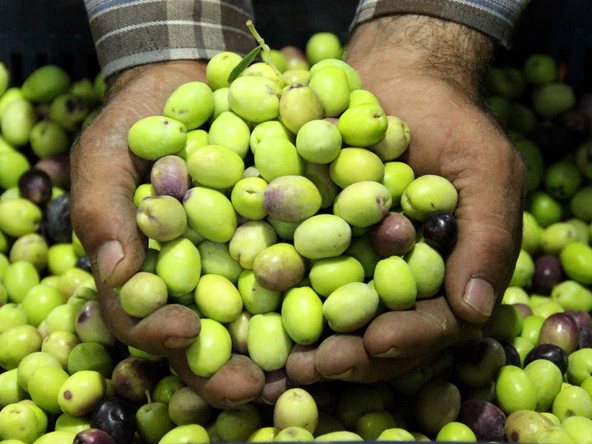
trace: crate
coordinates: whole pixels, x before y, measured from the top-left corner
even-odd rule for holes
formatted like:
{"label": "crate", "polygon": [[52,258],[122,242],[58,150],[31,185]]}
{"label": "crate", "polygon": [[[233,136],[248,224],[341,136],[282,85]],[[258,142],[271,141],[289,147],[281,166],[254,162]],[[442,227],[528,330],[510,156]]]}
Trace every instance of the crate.
{"label": "crate", "polygon": [[49,63],[56,64],[62,67],[76,80],[86,77],[92,78],[98,73],[99,69],[83,0],[0,0],[0,59],[10,71],[13,85],[19,85],[36,68]]}

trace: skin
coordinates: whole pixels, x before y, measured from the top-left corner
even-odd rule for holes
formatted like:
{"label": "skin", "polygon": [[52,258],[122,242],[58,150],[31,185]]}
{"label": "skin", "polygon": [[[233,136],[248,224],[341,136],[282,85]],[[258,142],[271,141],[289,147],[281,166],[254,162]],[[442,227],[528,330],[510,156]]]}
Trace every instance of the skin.
{"label": "skin", "polygon": [[[436,346],[446,346],[446,336],[452,341],[460,339],[472,330],[468,324],[481,324],[487,321],[492,307],[499,302],[510,279],[514,262],[518,255],[521,235],[521,206],[525,190],[525,173],[524,164],[494,121],[480,106],[478,82],[494,46],[486,37],[461,26],[431,18],[409,15],[383,18],[357,28],[349,47],[347,61],[359,72],[365,87],[378,97],[387,113],[398,116],[412,128],[412,142],[404,158],[419,175],[438,174],[450,180],[459,192],[459,203],[455,214],[458,221],[458,243],[447,259],[445,280],[446,300],[436,299],[425,301],[418,310],[407,315],[406,320],[423,313],[422,320],[433,317],[439,326],[431,338]],[[402,315],[392,311],[376,319],[365,335],[365,344],[374,354],[403,356],[412,351],[401,347],[401,343],[418,344],[417,353],[421,353],[429,343],[423,340],[432,335],[419,331],[407,332],[413,339],[400,337],[406,327],[392,328]],[[461,298],[471,276],[480,278],[493,286],[493,295],[481,297],[470,305]],[[397,60],[396,69],[384,69],[389,60]],[[439,305],[443,308],[441,315],[434,309]]]}
{"label": "skin", "polygon": [[[391,379],[429,361],[444,347],[477,337],[510,280],[519,249],[522,226],[522,203],[525,187],[525,166],[490,116],[479,105],[478,80],[493,50],[493,43],[483,36],[464,27],[432,18],[406,15],[376,19],[356,27],[347,51],[347,60],[359,73],[365,87],[377,96],[387,113],[402,118],[412,129],[412,141],[404,158],[418,174],[439,174],[449,179],[459,191],[458,218],[458,242],[446,262],[445,295],[418,302],[415,310],[385,313],[372,322],[363,337],[355,335],[336,335],[328,338],[318,347],[294,348],[287,373],[307,375],[310,383],[329,378],[366,382]],[[82,135],[72,155],[72,210],[73,226],[92,261],[102,311],[115,336],[125,343],[152,353],[168,356],[173,367],[187,384],[213,405],[226,407],[250,401],[260,394],[266,382],[263,373],[248,357],[236,355],[212,378],[201,378],[192,374],[184,357],[184,349],[200,331],[199,319],[190,309],[170,303],[139,322],[124,313],[112,288],[122,284],[140,268],[146,249],[146,240],[136,226],[133,192],[149,165],[132,155],[127,148],[127,130],[139,118],[160,113],[166,100],[175,88],[186,82],[205,79],[205,61],[171,61],[132,68],[111,79],[107,102],[99,116]],[[470,277],[478,277],[491,285],[494,291],[480,297],[470,305],[463,301],[462,295]],[[109,259],[98,249],[113,239],[120,242],[120,250]]]}

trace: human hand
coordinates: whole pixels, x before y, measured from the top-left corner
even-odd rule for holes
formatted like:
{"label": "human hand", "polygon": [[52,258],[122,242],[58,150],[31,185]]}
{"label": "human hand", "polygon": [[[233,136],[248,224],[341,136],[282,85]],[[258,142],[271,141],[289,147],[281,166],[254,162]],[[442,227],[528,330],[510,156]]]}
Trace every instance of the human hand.
{"label": "human hand", "polygon": [[188,385],[214,406],[226,407],[247,402],[257,397],[264,386],[264,373],[247,357],[235,356],[211,378],[196,377],[187,366],[184,348],[190,344],[200,332],[200,319],[191,309],[177,304],[168,304],[141,321],[128,315],[123,311],[114,288],[121,285],[139,270],[145,257],[147,241],[136,225],[136,209],[133,202],[135,188],[149,170],[150,164],[132,154],[127,145],[127,131],[137,120],[152,115],[161,115],[166,100],[177,87],[189,81],[205,80],[205,63],[194,61],[174,61],[133,68],[118,76],[111,85],[106,104],[92,124],[83,132],[72,153],[72,219],[73,227],[91,260],[102,313],[113,334],[124,343],[156,355],[168,357],[172,366]]}
{"label": "human hand", "polygon": [[409,124],[412,137],[410,147],[402,159],[410,164],[417,175],[436,174],[448,178],[459,192],[459,203],[455,214],[458,222],[458,242],[446,260],[445,294],[429,300],[419,300],[413,310],[387,312],[377,317],[367,328],[363,336],[337,335],[329,337],[317,347],[296,348],[287,364],[287,375],[303,384],[320,381],[326,378],[363,382],[390,380],[432,360],[444,348],[477,338],[481,335],[480,327],[486,322],[510,280],[520,247],[523,196],[525,191],[525,169],[522,161],[496,123],[480,106],[479,79],[489,60],[494,45],[487,38],[462,26],[432,18],[415,16],[382,17],[359,26],[348,45],[346,61],[360,73],[364,88],[376,95],[387,114],[397,116]]}
{"label": "human hand", "polygon": [[496,123],[481,107],[478,85],[479,79],[489,61],[494,46],[488,39],[459,25],[425,17],[403,16],[376,20],[358,27],[347,49],[347,61],[361,76],[364,88],[376,94],[387,114],[399,117],[410,125],[412,137],[410,148],[403,159],[411,165],[417,175],[437,174],[449,179],[460,193],[456,214],[459,230],[458,242],[446,261],[445,294],[429,300],[419,300],[413,310],[387,312],[376,318],[367,328],[363,336],[354,334],[337,334],[330,336],[317,346],[294,346],[286,366],[286,377],[293,382],[306,385],[332,379],[368,383],[394,379],[434,360],[443,349],[480,338],[482,326],[488,319],[510,281],[520,246],[523,198],[525,190],[525,169],[522,161]]}
{"label": "human hand", "polygon": [[390,357],[417,356],[457,342],[487,321],[510,281],[520,249],[522,230],[522,204],[525,193],[525,166],[519,155],[491,116],[485,111],[480,102],[479,82],[493,52],[493,43],[486,37],[461,25],[425,16],[405,15],[378,19],[358,27],[347,50],[347,60],[360,74],[364,87],[377,96],[387,114],[397,116],[410,125],[412,142],[403,158],[414,170],[416,175],[437,174],[450,180],[458,191],[459,200],[455,215],[458,222],[458,241],[446,260],[444,297],[418,302],[417,310],[402,313],[392,312],[381,315],[368,328],[364,336],[365,349],[373,356]]}

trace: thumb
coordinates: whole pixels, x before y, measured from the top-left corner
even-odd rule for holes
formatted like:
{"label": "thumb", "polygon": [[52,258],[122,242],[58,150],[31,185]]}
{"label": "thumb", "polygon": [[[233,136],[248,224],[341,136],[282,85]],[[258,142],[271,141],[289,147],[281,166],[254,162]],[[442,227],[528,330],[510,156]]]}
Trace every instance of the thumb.
{"label": "thumb", "polygon": [[72,153],[71,173],[72,177],[72,208],[73,226],[88,254],[97,276],[103,284],[113,287],[121,285],[139,269],[144,259],[147,241],[136,225],[133,197],[136,187],[149,168],[149,162],[137,157],[128,149],[127,136],[132,125],[143,117],[161,114],[167,99],[178,86],[193,79],[205,78],[204,64],[197,61],[173,61],[162,64],[148,64],[126,70],[111,83],[107,103],[99,115],[82,134]]}
{"label": "thumb", "polygon": [[106,114],[100,116],[82,135],[72,154],[72,225],[90,259],[97,284],[99,302],[106,321],[115,336],[124,343],[157,355],[168,355],[170,350],[185,347],[199,334],[200,320],[190,308],[168,304],[142,320],[130,316],[125,313],[113,288],[122,285],[139,270],[145,257],[147,240],[137,227],[133,195],[142,173],[148,168],[148,164],[135,157],[127,148],[127,129],[118,118],[114,121]]}
{"label": "thumb", "polygon": [[133,195],[142,171],[147,168],[147,164],[134,157],[127,149],[127,128],[118,128],[114,131],[112,119],[108,114],[103,114],[84,132],[72,153],[72,221],[73,227],[91,261],[96,278],[103,284],[113,287],[121,285],[139,269],[144,259],[147,240],[138,229],[135,216],[136,210],[133,201]]}
{"label": "thumb", "polygon": [[446,263],[445,289],[449,304],[455,314],[465,321],[479,324],[487,321],[496,303],[501,301],[504,292],[511,279],[520,248],[522,231],[522,197],[524,193],[524,171],[522,163],[512,150],[504,157],[501,150],[496,154],[498,165],[492,165],[483,161],[480,167],[476,165],[455,181],[455,185],[459,191],[459,205],[455,213],[458,223],[458,240]]}

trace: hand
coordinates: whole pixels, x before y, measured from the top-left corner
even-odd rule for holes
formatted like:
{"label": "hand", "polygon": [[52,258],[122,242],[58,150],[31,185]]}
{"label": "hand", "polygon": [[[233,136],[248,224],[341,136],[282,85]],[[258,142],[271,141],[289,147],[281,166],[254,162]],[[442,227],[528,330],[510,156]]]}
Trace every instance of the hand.
{"label": "hand", "polygon": [[[361,383],[372,383],[382,381],[391,381],[412,371],[421,366],[429,365],[436,360],[444,348],[476,340],[481,337],[480,327],[458,319],[452,312],[444,296],[429,300],[419,301],[413,310],[388,312],[379,316],[368,326],[364,336],[353,334],[334,334],[326,339],[317,346],[294,346],[286,364],[286,375],[294,383],[305,385],[321,382],[325,380],[338,380]],[[375,347],[387,347],[389,353],[375,352]]]}
{"label": "hand", "polygon": [[423,16],[405,15],[378,19],[359,26],[347,50],[347,60],[360,74],[364,87],[377,96],[387,114],[397,116],[409,124],[412,140],[404,159],[418,175],[437,174],[450,179],[459,193],[459,202],[455,213],[458,223],[458,242],[446,260],[445,301],[437,299],[419,302],[416,312],[383,314],[370,325],[364,336],[365,349],[373,356],[417,356],[460,340],[471,328],[470,324],[481,325],[487,321],[510,281],[521,244],[522,226],[522,204],[525,193],[525,166],[519,155],[491,116],[485,112],[480,102],[479,82],[493,52],[493,43],[486,37],[461,25]]}
{"label": "hand", "polygon": [[525,166],[496,123],[482,108],[478,89],[480,76],[487,67],[494,45],[485,37],[460,25],[428,17],[406,15],[377,19],[359,26],[353,35],[346,52],[346,60],[361,76],[364,88],[376,95],[387,114],[397,116],[410,125],[412,139],[408,151],[402,159],[410,164],[417,175],[437,174],[449,179],[460,193],[456,214],[459,230],[457,244],[446,260],[444,295],[428,300],[419,300],[413,310],[387,312],[376,318],[367,328],[363,337],[352,335],[333,335],[317,347],[295,347],[287,366],[287,375],[298,383],[307,384],[328,378],[360,382],[390,380],[432,360],[443,348],[481,337],[480,326],[487,321],[510,281],[519,250],[522,231],[522,202],[525,191]]}
{"label": "hand", "polygon": [[133,195],[136,187],[149,170],[150,165],[130,152],[127,145],[127,131],[137,120],[152,115],[161,115],[166,100],[177,87],[186,82],[205,79],[205,63],[196,61],[175,61],[132,68],[120,75],[112,82],[106,104],[99,115],[81,136],[72,153],[72,218],[73,226],[91,261],[98,292],[98,299],[106,322],[116,337],[124,343],[156,355],[168,357],[172,366],[188,385],[215,407],[228,407],[255,399],[260,393],[265,382],[263,372],[247,357],[235,356],[212,378],[197,377],[188,369],[184,348],[192,342],[201,330],[198,316],[189,308],[174,304],[166,305],[141,321],[131,317],[123,311],[114,288],[121,285],[139,270],[145,256],[147,241],[137,227]]}

